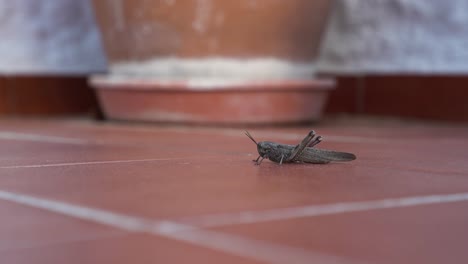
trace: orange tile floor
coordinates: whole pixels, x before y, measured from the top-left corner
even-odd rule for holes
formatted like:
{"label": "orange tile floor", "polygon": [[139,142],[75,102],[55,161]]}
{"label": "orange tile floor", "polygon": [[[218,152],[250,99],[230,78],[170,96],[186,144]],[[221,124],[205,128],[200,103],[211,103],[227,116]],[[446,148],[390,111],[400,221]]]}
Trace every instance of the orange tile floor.
{"label": "orange tile floor", "polygon": [[249,131],[258,141],[269,140],[296,145],[312,128],[325,140],[317,147],[352,152],[359,157],[353,162],[322,165],[306,164],[277,164],[266,160],[258,167],[251,160],[257,157],[255,145],[239,129],[144,125],[98,122],[83,120],[10,120],[0,120],[0,263],[306,263],[425,263],[468,263],[468,127],[425,123],[369,120],[330,120],[310,127],[288,128],[254,128]]}

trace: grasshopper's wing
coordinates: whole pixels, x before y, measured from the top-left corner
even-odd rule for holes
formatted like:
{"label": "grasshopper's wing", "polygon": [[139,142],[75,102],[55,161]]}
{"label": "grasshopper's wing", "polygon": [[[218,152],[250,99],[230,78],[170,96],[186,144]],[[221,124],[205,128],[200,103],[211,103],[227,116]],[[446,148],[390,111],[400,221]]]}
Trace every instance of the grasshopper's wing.
{"label": "grasshopper's wing", "polygon": [[328,150],[308,147],[304,151],[296,160],[299,161],[313,163],[328,163],[332,161],[351,161],[356,159],[355,155],[351,153],[341,152]]}

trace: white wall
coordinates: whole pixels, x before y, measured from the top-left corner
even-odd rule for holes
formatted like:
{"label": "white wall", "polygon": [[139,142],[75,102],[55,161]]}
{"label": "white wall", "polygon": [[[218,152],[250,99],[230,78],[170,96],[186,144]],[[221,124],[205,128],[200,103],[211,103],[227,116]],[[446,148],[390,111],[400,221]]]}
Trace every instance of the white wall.
{"label": "white wall", "polygon": [[95,22],[90,2],[86,0],[0,0],[0,74],[9,75],[37,73],[54,74],[83,74],[104,71],[106,66],[105,56],[100,43],[100,37]]}

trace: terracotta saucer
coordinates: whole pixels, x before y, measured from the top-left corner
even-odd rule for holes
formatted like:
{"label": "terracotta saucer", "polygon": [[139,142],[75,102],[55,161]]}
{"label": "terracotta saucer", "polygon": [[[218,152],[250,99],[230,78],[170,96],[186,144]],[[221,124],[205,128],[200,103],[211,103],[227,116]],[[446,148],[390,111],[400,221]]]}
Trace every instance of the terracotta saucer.
{"label": "terracotta saucer", "polygon": [[187,123],[185,124],[220,124],[229,125],[252,124],[280,124],[316,121],[320,119],[330,90],[335,87],[335,81],[331,79],[287,80],[238,81],[234,80],[196,80],[186,81],[182,80],[142,79],[102,76],[95,76],[90,79],[91,85],[95,88],[105,116],[110,119],[133,121]]}

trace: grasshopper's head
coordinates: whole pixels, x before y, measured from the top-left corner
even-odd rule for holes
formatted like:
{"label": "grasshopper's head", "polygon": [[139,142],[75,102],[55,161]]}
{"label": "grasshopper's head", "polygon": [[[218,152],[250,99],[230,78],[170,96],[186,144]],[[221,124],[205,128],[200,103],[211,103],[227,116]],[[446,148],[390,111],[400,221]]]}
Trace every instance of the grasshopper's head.
{"label": "grasshopper's head", "polygon": [[274,150],[277,144],[277,143],[265,141],[256,143],[258,142],[250,135],[250,133],[246,131],[245,133],[257,146],[257,150],[260,156],[264,158],[268,158],[271,151]]}
{"label": "grasshopper's head", "polygon": [[266,158],[270,157],[270,153],[276,149],[278,144],[273,142],[263,141],[264,142],[259,142],[257,145],[257,150],[260,156]]}

